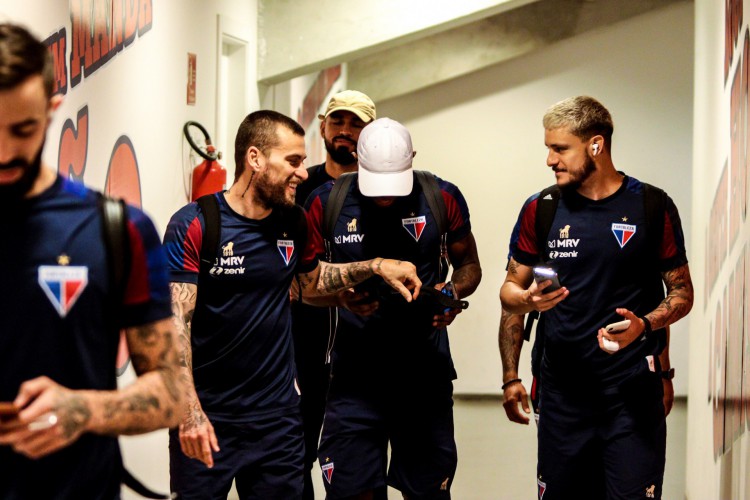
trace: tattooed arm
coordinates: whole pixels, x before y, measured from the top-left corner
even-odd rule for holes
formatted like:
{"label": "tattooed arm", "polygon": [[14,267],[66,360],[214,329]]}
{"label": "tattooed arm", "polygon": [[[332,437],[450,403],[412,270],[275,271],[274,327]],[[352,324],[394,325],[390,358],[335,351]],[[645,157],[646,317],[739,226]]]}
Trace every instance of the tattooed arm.
{"label": "tattooed arm", "polygon": [[503,371],[503,405],[508,419],[513,422],[528,425],[530,419],[519,410],[519,403],[525,413],[529,415],[530,411],[527,392],[525,388],[519,379],[518,372],[518,365],[524,340],[523,336],[524,332],[523,324],[524,316],[510,313],[502,308],[498,339]]}
{"label": "tattooed arm", "polygon": [[505,281],[501,287],[500,296],[503,308],[509,312],[516,314],[524,314],[533,310],[540,311],[549,310],[569,295],[568,290],[564,287],[548,293],[543,292],[547,286],[540,288],[533,279],[532,267],[523,265],[511,258],[508,265]]}
{"label": "tattooed arm", "polygon": [[477,288],[481,280],[482,274],[476,242],[472,233],[469,233],[466,237],[451,244],[448,249],[449,256],[453,271],[451,275],[451,280],[457,297],[464,298],[470,296]]}
{"label": "tattooed arm", "polygon": [[292,289],[293,296],[297,296],[301,287],[303,302],[314,303],[316,297],[333,294],[352,287],[375,275],[381,276],[390,286],[397,290],[409,301],[417,297],[421,284],[416,272],[416,267],[408,262],[379,258],[363,261],[341,264],[334,264],[321,261],[315,269],[308,273],[301,273],[297,275],[298,280],[293,280]]}
{"label": "tattooed arm", "polygon": [[58,384],[49,378],[43,376],[22,383],[14,403],[21,409],[18,420],[11,426],[0,427],[0,444],[11,445],[15,451],[32,458],[42,457],[71,444],[86,432],[108,435],[133,434],[143,433],[178,424],[183,392],[178,376],[178,359],[173,322],[169,318],[141,326],[126,329],[126,335],[132,361],[138,377],[134,383],[123,389],[114,391],[72,390]]}
{"label": "tattooed arm", "polygon": [[[689,269],[687,264],[661,274],[667,289],[667,295],[654,310],[644,315],[653,330],[665,328],[687,315],[692,308],[694,297],[694,292]],[[598,339],[600,347],[604,350],[603,339],[609,339],[617,341],[622,349],[642,336],[647,327],[645,322],[631,311],[625,308],[617,308],[616,312],[624,318],[631,321],[630,328],[618,334],[609,334],[603,328],[598,331]]]}
{"label": "tattooed arm", "polygon": [[192,320],[197,300],[197,285],[188,283],[181,283],[171,282],[170,287],[172,300],[173,318],[178,333],[180,377],[185,391],[185,401],[181,413],[181,418],[179,426],[179,436],[182,451],[186,456],[200,460],[206,464],[209,468],[213,467],[213,460],[212,451],[219,451],[218,441],[213,427],[203,410],[195,390],[193,375],[191,334]]}
{"label": "tattooed arm", "polygon": [[688,265],[686,264],[673,270],[663,273],[662,276],[667,289],[667,295],[655,310],[645,315],[651,324],[652,330],[660,329],[668,326],[676,322],[688,314],[692,307],[694,299],[694,292],[692,282]]}

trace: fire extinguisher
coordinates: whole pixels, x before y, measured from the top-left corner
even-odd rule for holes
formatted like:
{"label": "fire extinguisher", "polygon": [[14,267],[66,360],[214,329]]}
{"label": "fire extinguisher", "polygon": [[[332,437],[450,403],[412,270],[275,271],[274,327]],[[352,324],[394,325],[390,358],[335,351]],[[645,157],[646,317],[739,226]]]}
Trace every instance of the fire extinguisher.
{"label": "fire extinguisher", "polygon": [[[202,125],[194,121],[187,121],[183,128],[183,132],[186,139],[193,150],[205,160],[195,167],[192,172],[192,179],[191,200],[194,201],[204,195],[222,191],[226,188],[227,172],[218,161],[220,154],[211,143],[211,140],[207,131]],[[202,132],[206,146],[205,151],[197,145],[189,132],[189,127],[195,127]]]}

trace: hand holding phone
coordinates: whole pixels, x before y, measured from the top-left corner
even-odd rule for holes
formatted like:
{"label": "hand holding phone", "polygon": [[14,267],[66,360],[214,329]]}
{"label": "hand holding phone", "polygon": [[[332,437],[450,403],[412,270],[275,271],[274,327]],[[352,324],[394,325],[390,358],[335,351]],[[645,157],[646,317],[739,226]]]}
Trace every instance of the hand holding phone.
{"label": "hand holding phone", "polygon": [[548,267],[537,266],[533,268],[533,272],[534,278],[537,284],[550,280],[552,283],[546,287],[543,291],[543,293],[548,293],[560,289],[561,285],[559,281],[558,276],[556,271]]}
{"label": "hand holding phone", "polygon": [[[631,323],[629,319],[624,320],[606,325],[604,328],[607,333],[616,333],[624,331],[628,329]],[[619,342],[605,338],[603,338],[602,341],[604,349],[611,353],[613,353],[619,350],[620,346]]]}
{"label": "hand holding phone", "polygon": [[604,328],[607,333],[615,333],[623,331],[628,329],[631,323],[632,322],[627,319],[625,320],[609,324]]}

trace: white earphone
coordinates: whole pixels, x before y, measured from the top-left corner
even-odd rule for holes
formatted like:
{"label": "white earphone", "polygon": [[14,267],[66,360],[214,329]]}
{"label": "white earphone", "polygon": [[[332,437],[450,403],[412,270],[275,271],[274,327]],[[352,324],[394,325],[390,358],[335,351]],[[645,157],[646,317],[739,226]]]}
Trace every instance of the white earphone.
{"label": "white earphone", "polygon": [[597,155],[599,151],[599,144],[595,143],[592,146],[594,156],[595,155]]}

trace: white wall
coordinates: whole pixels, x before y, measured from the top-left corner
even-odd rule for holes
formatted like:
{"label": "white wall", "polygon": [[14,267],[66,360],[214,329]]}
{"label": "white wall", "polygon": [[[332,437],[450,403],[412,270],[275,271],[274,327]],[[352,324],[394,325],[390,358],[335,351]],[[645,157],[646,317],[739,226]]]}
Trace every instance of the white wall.
{"label": "white wall", "polygon": [[[748,202],[750,175],[747,156],[749,104],[747,100],[749,84],[747,68],[750,51],[743,45],[748,33],[749,0],[732,0],[725,2],[696,0],[695,65],[693,198],[694,202],[693,243],[696,258],[693,273],[696,286],[702,293],[691,314],[690,331],[691,346],[690,355],[691,376],[689,393],[688,420],[686,491],[688,499],[720,498],[750,499],[750,440],[748,436],[750,389],[750,224],[747,214],[735,210]],[[737,28],[737,43],[729,36],[733,25]],[[740,81],[739,93],[733,94],[733,84]],[[733,6],[739,8],[739,18],[731,15]],[[721,182],[725,171],[728,182]],[[729,69],[725,76],[725,58]]]}
{"label": "white wall", "polygon": [[[217,15],[222,14],[238,20],[251,29],[257,25],[256,0],[224,0],[208,2],[197,0],[153,0],[153,23],[151,29],[74,88],[69,85],[63,105],[57,112],[48,135],[45,161],[56,167],[61,129],[65,120],[71,119],[75,124],[78,110],[88,105],[89,115],[88,157],[84,178],[85,184],[103,189],[113,147],[118,137],[126,134],[133,143],[139,167],[144,208],[154,219],[162,233],[171,214],[187,200],[183,185],[183,153],[187,148],[182,139],[182,126],[188,119],[203,123],[211,135],[215,134],[217,47]],[[67,30],[69,53],[72,33],[69,0],[28,0],[23,2],[0,0],[0,18],[23,23],[42,39],[62,28]],[[194,107],[186,104],[187,52],[197,53],[197,99]],[[252,58],[248,81],[255,82],[256,32],[244,33],[252,43],[249,52]],[[249,111],[258,107],[259,98],[256,86],[251,84],[245,104],[238,104]],[[98,0],[94,4],[100,7],[109,3]]]}
{"label": "white wall", "polygon": [[[685,1],[551,46],[519,59],[414,94],[377,103],[379,116],[388,116],[403,122],[411,131],[417,154],[414,167],[431,170],[458,185],[467,199],[484,275],[480,287],[470,299],[470,308],[458,318],[450,332],[453,353],[459,375],[455,387],[456,393],[500,393],[501,371],[496,341],[500,309],[498,291],[504,278],[509,236],[522,204],[529,195],[555,182],[547,165],[541,121],[546,107],[570,95],[589,94],[601,100],[611,111],[615,125],[613,159],[618,169],[667,190],[680,210],[688,242],[691,231],[691,177],[693,4]],[[674,388],[683,396],[687,389],[687,321],[673,327],[672,356],[677,375]],[[522,355],[523,381],[530,381],[529,348],[526,344]]]}

